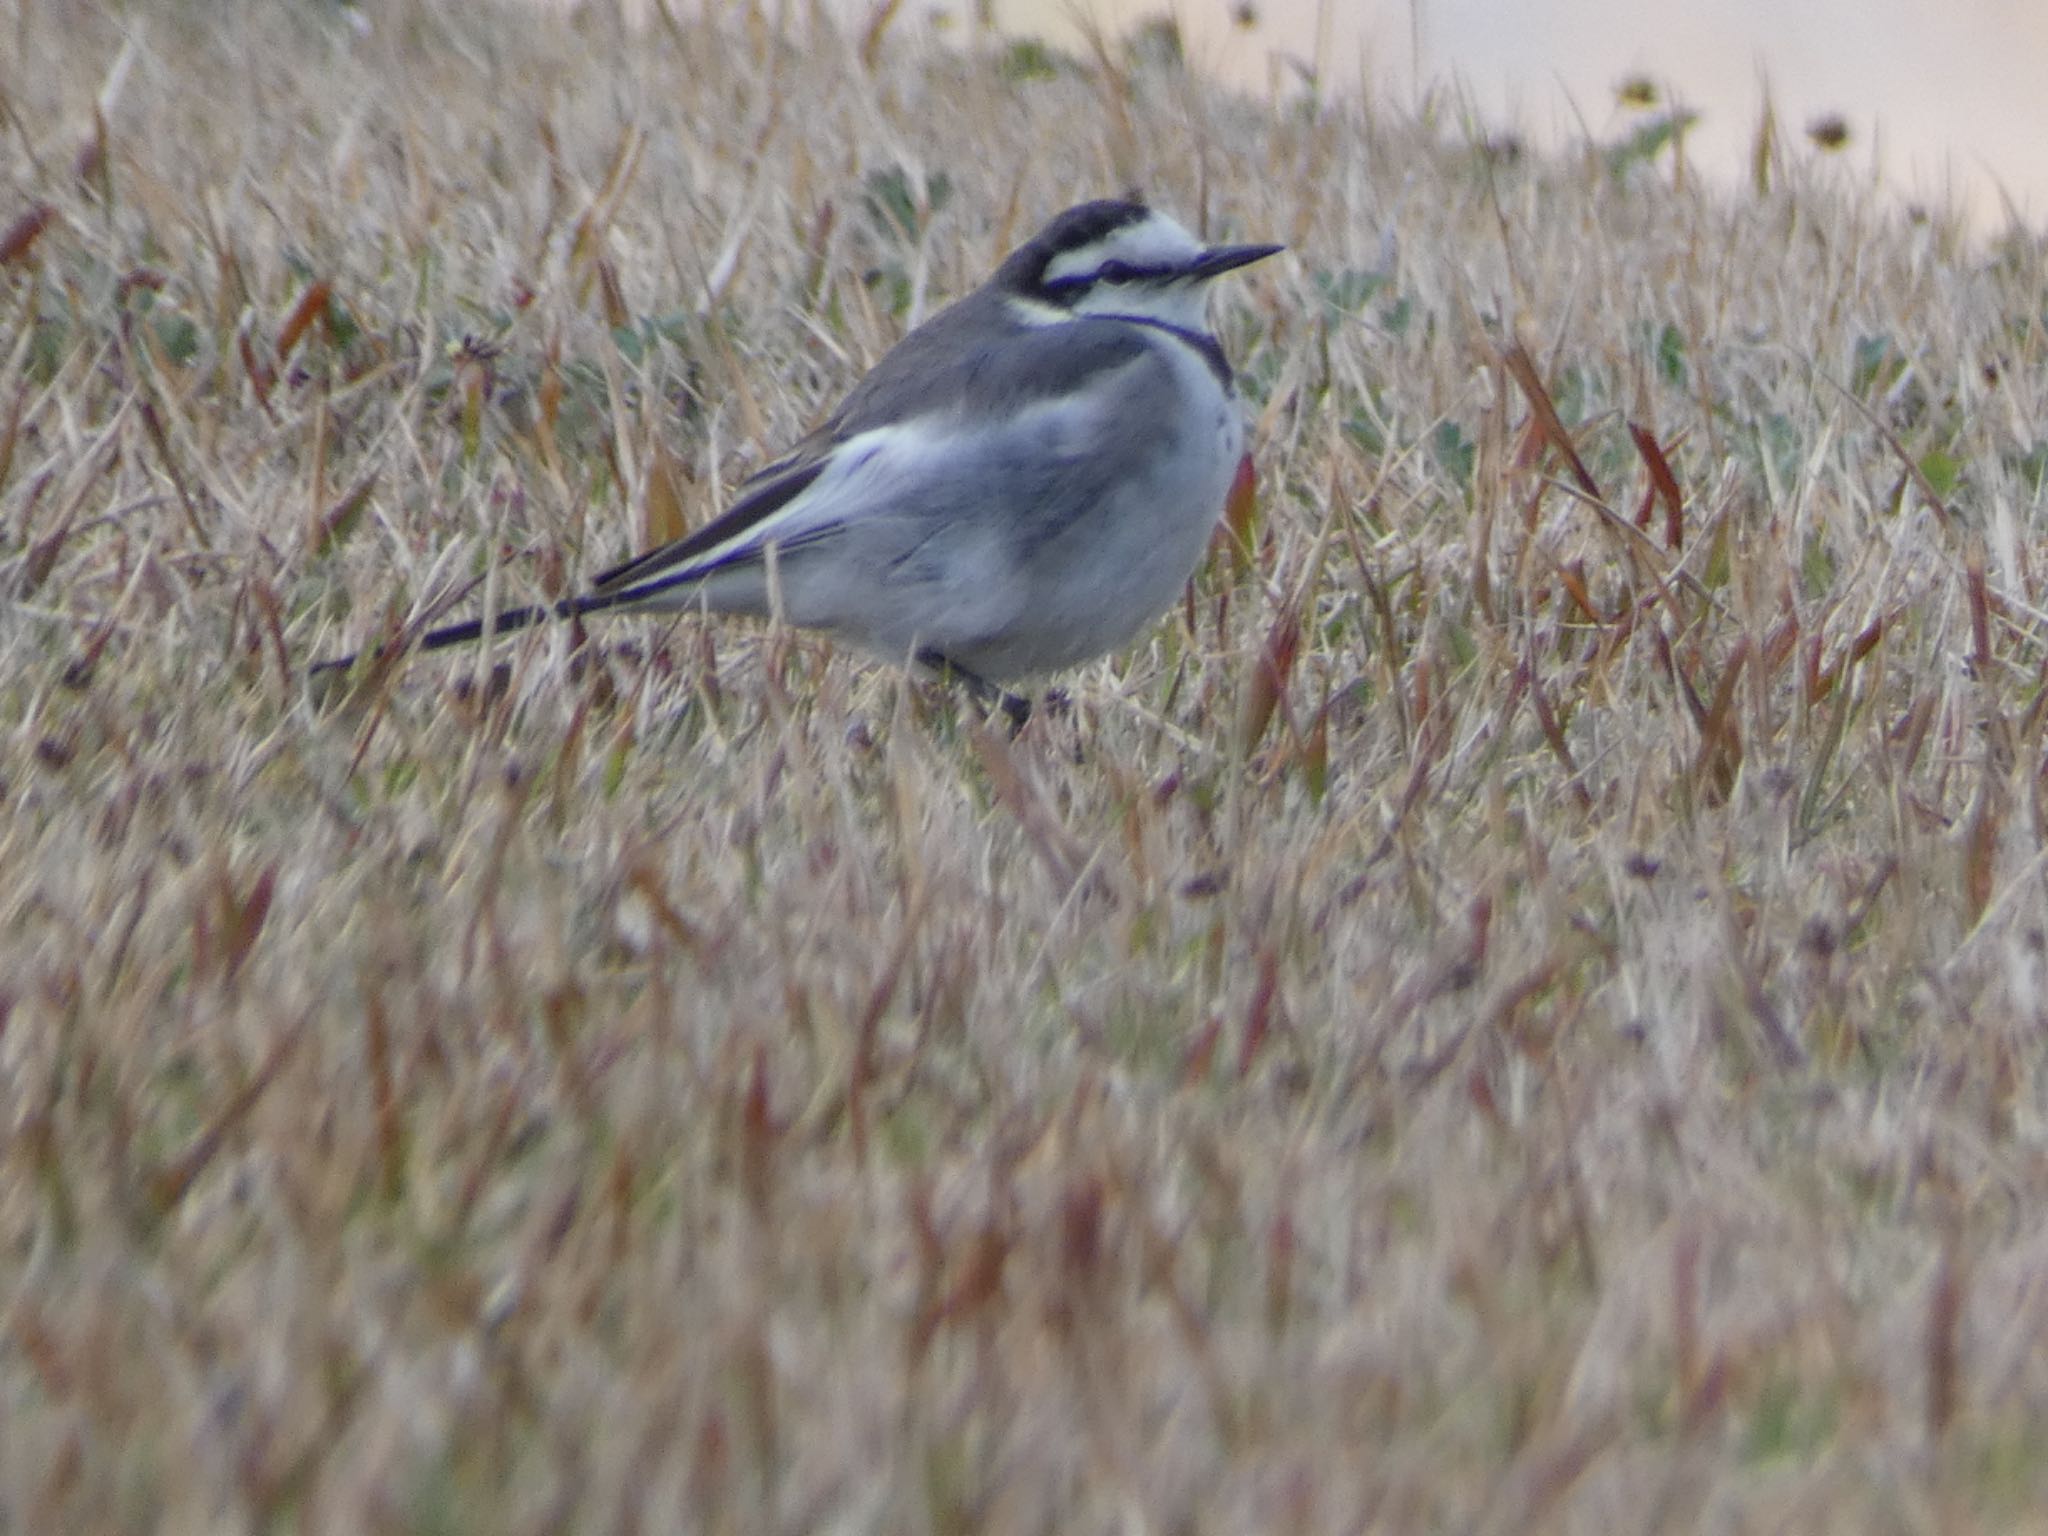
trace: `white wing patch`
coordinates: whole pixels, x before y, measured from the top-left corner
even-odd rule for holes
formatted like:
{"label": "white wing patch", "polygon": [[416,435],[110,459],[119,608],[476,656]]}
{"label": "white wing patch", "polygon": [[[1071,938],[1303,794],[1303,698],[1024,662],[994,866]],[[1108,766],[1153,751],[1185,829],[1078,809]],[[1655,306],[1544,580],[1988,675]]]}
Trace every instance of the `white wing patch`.
{"label": "white wing patch", "polygon": [[827,469],[811,485],[774,513],[705,551],[685,565],[663,572],[659,580],[665,586],[688,583],[721,566],[761,557],[770,544],[788,545],[860,515],[873,504],[871,483],[906,448],[915,454],[926,446],[931,429],[920,421],[880,428],[856,435],[832,451]]}

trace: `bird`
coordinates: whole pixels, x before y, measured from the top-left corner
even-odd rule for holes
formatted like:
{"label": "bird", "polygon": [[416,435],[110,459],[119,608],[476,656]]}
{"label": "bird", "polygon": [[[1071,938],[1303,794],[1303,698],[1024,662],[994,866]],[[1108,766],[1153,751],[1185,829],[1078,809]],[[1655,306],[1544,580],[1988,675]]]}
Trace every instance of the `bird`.
{"label": "bird", "polygon": [[[871,655],[950,678],[1023,723],[1029,704],[1001,686],[1069,668],[1122,647],[1172,605],[1202,557],[1244,458],[1245,420],[1230,366],[1206,316],[1213,280],[1280,253],[1281,244],[1205,244],[1168,215],[1132,197],[1070,206],[1007,256],[987,281],[903,336],[818,427],[742,484],[727,511],[698,529],[601,572],[583,595],[434,628],[416,640],[428,652],[547,621],[615,611],[701,611],[768,617],[825,632]],[[315,674],[349,669],[352,654],[316,665]]]}

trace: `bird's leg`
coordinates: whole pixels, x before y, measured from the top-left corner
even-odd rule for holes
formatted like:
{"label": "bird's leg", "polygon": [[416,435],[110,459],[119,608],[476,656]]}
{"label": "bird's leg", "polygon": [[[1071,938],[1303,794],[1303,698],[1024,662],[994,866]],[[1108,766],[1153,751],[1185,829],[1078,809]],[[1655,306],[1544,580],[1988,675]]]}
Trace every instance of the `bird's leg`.
{"label": "bird's leg", "polygon": [[1033,711],[1032,701],[1027,697],[1003,691],[997,694],[995,703],[1010,722],[1012,737],[1020,733],[1031,718]]}
{"label": "bird's leg", "polygon": [[916,653],[915,660],[942,680],[956,682],[964,686],[972,697],[985,708],[999,710],[1010,721],[1012,736],[1020,732],[1031,716],[1032,706],[1030,699],[1000,689],[975,673],[951,661],[936,649],[924,648]]}

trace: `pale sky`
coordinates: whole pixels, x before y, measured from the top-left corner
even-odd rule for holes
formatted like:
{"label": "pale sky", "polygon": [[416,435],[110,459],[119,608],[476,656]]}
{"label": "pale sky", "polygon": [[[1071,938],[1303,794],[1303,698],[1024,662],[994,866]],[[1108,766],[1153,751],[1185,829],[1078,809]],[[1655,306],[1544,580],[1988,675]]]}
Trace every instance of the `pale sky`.
{"label": "pale sky", "polygon": [[[2048,7],[2032,0],[1575,0],[1253,0],[1258,22],[1249,33],[1231,25],[1232,0],[1080,0],[1119,33],[1138,19],[1170,11],[1179,18],[1191,57],[1241,86],[1264,89],[1276,50],[1307,58],[1315,52],[1319,11],[1325,12],[1329,78],[1356,81],[1362,59],[1381,89],[1412,102],[1417,55],[1425,81],[1463,83],[1488,123],[1552,143],[1575,132],[1571,101],[1598,134],[1619,129],[1612,88],[1627,75],[1647,74],[1704,115],[1690,143],[1695,163],[1733,178],[1746,163],[1767,73],[1782,132],[1804,148],[1804,126],[1824,113],[1840,113],[1854,136],[1846,157],[1858,168],[1880,167],[1887,182],[1908,196],[1937,197],[1946,180],[1966,196],[1981,228],[2002,225],[1997,182],[2035,225],[2048,216]],[[1061,29],[1077,0],[996,0],[996,18],[1004,29]]]}

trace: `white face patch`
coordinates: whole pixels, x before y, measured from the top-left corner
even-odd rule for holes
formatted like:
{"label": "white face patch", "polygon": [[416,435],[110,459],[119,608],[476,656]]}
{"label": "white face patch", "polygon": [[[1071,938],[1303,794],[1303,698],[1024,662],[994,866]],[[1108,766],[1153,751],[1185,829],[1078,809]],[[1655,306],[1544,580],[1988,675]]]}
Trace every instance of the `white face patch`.
{"label": "white face patch", "polygon": [[1171,281],[1100,282],[1087,289],[1073,306],[1074,315],[1126,316],[1161,323],[1183,330],[1205,332],[1208,327],[1206,305],[1209,283],[1189,276]]}
{"label": "white face patch", "polygon": [[1019,296],[1013,295],[1004,300],[1009,312],[1021,323],[1033,326],[1050,326],[1064,323],[1072,319],[1072,312],[1060,306]]}

